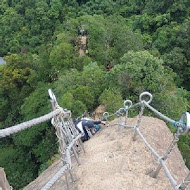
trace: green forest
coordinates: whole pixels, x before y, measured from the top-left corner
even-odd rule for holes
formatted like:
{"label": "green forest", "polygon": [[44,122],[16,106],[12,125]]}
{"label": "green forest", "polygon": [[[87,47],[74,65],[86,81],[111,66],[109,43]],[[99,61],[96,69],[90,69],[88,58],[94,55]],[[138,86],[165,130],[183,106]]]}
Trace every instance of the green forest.
{"label": "green forest", "polygon": [[[130,99],[137,103],[139,94],[145,91],[152,93],[153,99],[151,105],[161,112],[174,120],[178,120],[184,111],[190,111],[190,87],[189,83],[190,77],[190,1],[186,0],[96,0],[0,0],[0,56],[7,62],[0,65],[0,129],[6,128],[22,122],[41,116],[50,112],[51,108],[47,91],[50,87],[53,90],[58,100],[59,105],[72,111],[73,119],[79,116],[86,110],[91,113],[98,105],[102,104],[106,106],[106,111],[112,113],[122,106],[123,100]],[[15,190],[21,189],[34,179],[51,164],[52,157],[59,152],[54,128],[49,121],[13,135],[0,139],[0,166],[5,168],[8,180]],[[186,164],[190,169],[190,135],[180,137],[178,145],[184,158]],[[85,56],[79,56],[80,43],[78,38],[80,28],[85,29],[88,40],[87,46],[88,52]],[[111,66],[111,71],[106,70],[107,63]]]}

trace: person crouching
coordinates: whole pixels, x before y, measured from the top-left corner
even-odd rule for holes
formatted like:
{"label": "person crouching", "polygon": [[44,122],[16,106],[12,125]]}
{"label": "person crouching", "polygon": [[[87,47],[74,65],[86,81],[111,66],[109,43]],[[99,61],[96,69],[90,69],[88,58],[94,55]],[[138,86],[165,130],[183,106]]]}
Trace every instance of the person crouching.
{"label": "person crouching", "polygon": [[95,132],[93,132],[94,127],[97,125],[102,124],[100,123],[105,124],[105,122],[101,121],[86,120],[82,119],[83,120],[78,120],[74,123],[76,128],[79,132],[80,133],[82,133],[82,135],[81,139],[83,142],[88,140],[88,139],[92,137]]}

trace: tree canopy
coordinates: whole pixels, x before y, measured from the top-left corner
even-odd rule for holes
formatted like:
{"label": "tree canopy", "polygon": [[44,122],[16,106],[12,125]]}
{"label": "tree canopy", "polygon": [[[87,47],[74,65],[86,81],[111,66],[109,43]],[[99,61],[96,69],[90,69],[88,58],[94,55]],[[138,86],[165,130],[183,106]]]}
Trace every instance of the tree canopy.
{"label": "tree canopy", "polygon": [[[190,91],[189,83],[190,65],[190,2],[186,0],[171,1],[137,0],[128,1],[124,0],[109,0],[105,1],[99,0],[20,0],[0,0],[0,57],[4,58],[6,64],[0,66],[0,129],[5,128],[38,117],[51,111],[47,92],[48,88],[52,88],[61,107],[71,109],[73,118],[76,118],[86,111],[92,112],[100,104],[105,105],[107,111],[113,112],[122,105],[122,101],[129,97],[132,101],[137,101],[139,94],[145,91],[151,92],[154,97],[152,104],[154,107],[173,119],[178,120],[184,111],[189,111]],[[49,121],[14,135],[0,139],[0,166],[4,167],[11,185],[16,189],[21,189],[38,175],[48,164],[54,154],[58,152],[54,130]],[[190,139],[189,135],[180,139],[179,146],[189,168],[190,166]],[[85,31],[87,55],[79,56],[79,49],[82,48],[79,31],[81,28]],[[112,69],[106,70],[107,65]]]}

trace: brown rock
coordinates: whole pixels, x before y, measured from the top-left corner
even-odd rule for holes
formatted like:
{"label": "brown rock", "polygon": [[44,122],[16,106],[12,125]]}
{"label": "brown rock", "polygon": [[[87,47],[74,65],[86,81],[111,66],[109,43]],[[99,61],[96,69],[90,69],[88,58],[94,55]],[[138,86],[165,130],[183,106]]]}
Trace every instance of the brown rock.
{"label": "brown rock", "polygon": [[[134,133],[133,129],[127,129],[117,126],[108,126],[110,127],[105,127],[92,138],[84,144],[87,153],[81,153],[80,156],[81,165],[77,167],[75,162],[74,165],[74,173],[77,177],[77,183],[71,189],[86,190],[172,190],[174,189],[162,169],[156,180],[148,175],[157,168],[157,162],[154,157],[139,136],[137,136],[137,140],[133,142],[132,138]],[[152,147],[156,150],[158,154],[163,155],[174,137],[164,122],[158,119],[150,117],[142,117],[142,121],[140,127],[140,129],[143,134]],[[187,174],[189,170],[186,167],[177,146],[176,146],[167,161],[166,164],[178,184],[180,184]],[[36,190],[40,189],[38,182],[45,184],[45,180],[48,175],[52,174],[55,167],[51,166],[48,170],[45,171],[46,175],[42,174],[36,181],[32,182],[33,186],[29,185],[24,190]],[[50,190],[60,190],[65,188],[64,175]],[[136,124],[137,118],[128,119],[129,124],[133,126]],[[57,164],[56,168],[58,172],[60,165]],[[116,121],[115,119],[111,124]]]}

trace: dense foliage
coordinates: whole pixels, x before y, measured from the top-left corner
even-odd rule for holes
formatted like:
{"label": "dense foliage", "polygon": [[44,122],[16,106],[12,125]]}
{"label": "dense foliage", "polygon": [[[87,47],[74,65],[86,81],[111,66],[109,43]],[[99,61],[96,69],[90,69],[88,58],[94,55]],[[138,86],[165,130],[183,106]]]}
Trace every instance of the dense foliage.
{"label": "dense foliage", "polygon": [[[51,108],[48,98],[47,89],[52,88],[57,96],[59,104],[63,107],[72,110],[73,118],[81,115],[85,110],[92,111],[100,104],[106,105],[107,111],[113,112],[122,105],[122,101],[127,97],[134,101],[138,101],[138,95],[145,90],[152,93],[154,97],[152,105],[163,113],[177,121],[182,113],[189,110],[190,88],[188,84],[190,76],[190,1],[186,0],[171,1],[159,0],[134,0],[130,1],[122,0],[67,0],[0,0],[0,56],[6,60],[6,65],[0,65],[0,129],[40,116],[49,112]],[[14,189],[20,189],[34,179],[58,150],[56,141],[55,132],[49,121],[14,135],[0,139],[0,166],[5,168],[9,180]],[[84,56],[79,56],[78,28],[83,27],[87,31],[88,41],[88,54]],[[179,146],[189,168],[190,166],[190,135],[180,138]],[[113,68],[109,71],[105,71],[107,63]]]}

